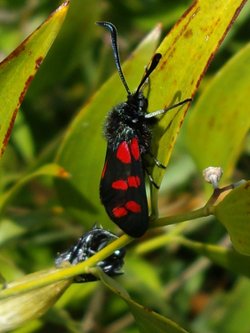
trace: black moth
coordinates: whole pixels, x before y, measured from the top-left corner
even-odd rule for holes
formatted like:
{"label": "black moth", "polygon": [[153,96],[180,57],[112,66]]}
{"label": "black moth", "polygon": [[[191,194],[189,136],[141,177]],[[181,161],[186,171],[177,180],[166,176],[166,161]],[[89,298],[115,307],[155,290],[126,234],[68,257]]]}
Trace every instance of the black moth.
{"label": "black moth", "polygon": [[[153,58],[150,66],[146,70],[144,75],[135,92],[131,93],[124,76],[121,68],[117,43],[117,31],[114,25],[109,22],[97,22],[97,24],[108,29],[110,33],[115,63],[122,82],[127,92],[127,100],[119,104],[112,109],[108,115],[104,130],[104,134],[107,141],[107,149],[106,156],[100,183],[100,198],[111,220],[119,226],[124,232],[133,237],[140,237],[145,233],[148,227],[148,207],[145,186],[145,170],[148,175],[151,182],[156,187],[152,177],[147,170],[145,158],[146,155],[154,156],[151,152],[151,141],[152,137],[151,130],[152,125],[157,121],[156,117],[165,113],[169,110],[190,101],[190,98],[182,101],[163,110],[148,113],[148,100],[143,94],[142,89],[145,83],[158,64],[161,58],[161,54],[156,53]],[[161,163],[154,158],[154,162],[160,167],[164,167]]]}
{"label": "black moth", "polygon": [[[91,230],[87,232],[80,238],[75,245],[70,247],[67,251],[61,253],[56,257],[55,262],[56,267],[62,267],[65,262],[69,262],[70,264],[75,265],[86,260],[101,250],[105,247],[111,242],[117,239],[118,237],[112,233],[106,230],[101,227],[94,226]],[[123,248],[117,250],[111,255],[107,258],[97,263],[97,266],[101,268],[106,274],[110,276],[114,276],[122,274],[122,267],[124,263],[125,249]],[[90,274],[82,274],[74,278],[74,282],[83,282],[96,281],[97,279],[94,275]]]}

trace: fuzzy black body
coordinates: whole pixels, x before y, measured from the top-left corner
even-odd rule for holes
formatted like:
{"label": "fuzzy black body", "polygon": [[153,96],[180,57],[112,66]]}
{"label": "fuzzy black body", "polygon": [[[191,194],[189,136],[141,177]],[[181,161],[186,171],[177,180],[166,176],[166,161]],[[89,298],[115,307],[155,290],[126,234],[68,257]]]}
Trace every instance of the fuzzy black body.
{"label": "fuzzy black body", "polygon": [[[108,115],[104,129],[104,134],[107,141],[107,150],[105,162],[100,185],[100,198],[109,216],[124,232],[133,237],[139,237],[143,235],[148,227],[148,208],[145,184],[145,155],[150,152],[151,142],[152,135],[150,125],[155,122],[155,117],[146,118],[148,102],[142,92],[129,95],[126,102],[121,103],[112,109]],[[118,151],[121,152],[119,157]]]}
{"label": "fuzzy black body", "polygon": [[133,237],[139,237],[143,235],[148,227],[148,208],[145,185],[145,154],[150,153],[151,139],[151,133],[150,126],[155,120],[154,114],[151,115],[147,113],[148,103],[147,99],[142,92],[143,86],[161,59],[161,54],[157,53],[154,56],[150,65],[146,70],[139,84],[135,93],[131,93],[123,73],[120,63],[117,41],[117,31],[114,25],[109,22],[102,21],[96,23],[110,31],[112,49],[117,70],[128,97],[126,102],[121,103],[114,107],[108,115],[105,126],[104,133],[107,143],[107,149],[104,167],[102,173],[100,185],[100,198],[111,220],[119,226],[124,232]]}
{"label": "fuzzy black body", "polygon": [[104,135],[107,141],[108,148],[115,150],[117,149],[119,144],[123,141],[129,142],[133,137],[137,137],[140,149],[140,152],[142,156],[150,151],[151,141],[152,134],[149,125],[152,124],[152,118],[145,118],[145,114],[147,113],[148,103],[147,99],[142,92],[137,93],[129,95],[126,102],[121,103],[114,107],[108,115],[104,129]]}
{"label": "fuzzy black body", "polygon": [[[75,265],[86,260],[101,250],[111,242],[117,239],[117,236],[110,232],[100,227],[94,226],[91,230],[86,233],[79,239],[75,245],[70,247],[67,251],[61,253],[56,257],[55,262],[56,267],[61,267],[65,261]],[[118,249],[111,255],[107,258],[97,263],[97,266],[101,268],[104,272],[110,276],[113,276],[122,274],[121,269],[124,263],[123,259],[125,255],[125,249]],[[96,281],[97,279],[94,275],[90,274],[82,274],[74,278],[74,282],[83,282]]]}

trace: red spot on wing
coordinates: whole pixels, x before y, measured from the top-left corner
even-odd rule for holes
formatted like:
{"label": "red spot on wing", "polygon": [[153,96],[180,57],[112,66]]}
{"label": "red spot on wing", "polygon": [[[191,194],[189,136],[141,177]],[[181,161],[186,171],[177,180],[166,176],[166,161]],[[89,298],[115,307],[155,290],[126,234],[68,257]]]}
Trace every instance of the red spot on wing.
{"label": "red spot on wing", "polygon": [[127,215],[129,211],[130,212],[135,213],[140,213],[141,211],[141,205],[136,202],[137,201],[128,201],[124,206],[120,206],[113,208],[112,212],[115,218],[121,218]]}
{"label": "red spot on wing", "polygon": [[126,190],[128,189],[128,185],[127,181],[123,180],[116,180],[118,181],[114,181],[112,184],[112,188],[119,190]]}
{"label": "red spot on wing", "polygon": [[129,164],[130,162],[131,164],[131,156],[128,144],[126,141],[123,141],[118,147],[116,155],[119,160],[123,163]]}
{"label": "red spot on wing", "polygon": [[137,176],[129,176],[128,179],[128,185],[129,187],[133,187],[138,188],[140,185],[140,178]]}
{"label": "red spot on wing", "polygon": [[112,211],[113,214],[115,218],[120,218],[126,216],[128,213],[127,209],[124,207],[115,207]]}
{"label": "red spot on wing", "polygon": [[131,149],[131,152],[135,160],[139,160],[140,158],[140,152],[138,140],[137,138],[133,138],[131,141],[130,145]]}
{"label": "red spot on wing", "polygon": [[140,178],[137,176],[129,176],[127,179],[127,180],[120,179],[113,182],[112,183],[112,187],[113,189],[126,191],[130,187],[138,188],[140,185]]}
{"label": "red spot on wing", "polygon": [[141,205],[134,201],[128,201],[125,205],[126,208],[130,211],[134,213],[140,213],[141,211]]}

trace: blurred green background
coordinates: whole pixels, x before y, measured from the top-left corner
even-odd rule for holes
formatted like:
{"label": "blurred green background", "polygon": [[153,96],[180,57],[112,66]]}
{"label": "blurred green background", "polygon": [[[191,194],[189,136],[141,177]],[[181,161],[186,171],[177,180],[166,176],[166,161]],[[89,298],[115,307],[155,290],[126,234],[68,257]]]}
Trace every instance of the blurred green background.
{"label": "blurred green background", "polygon": [[[163,23],[163,37],[189,6],[191,1],[150,0],[142,1],[135,0],[121,1],[74,0],[62,29],[27,93],[16,121],[9,144],[0,165],[0,189],[2,193],[25,173],[46,162],[52,162],[67,127],[80,108],[115,70],[111,49],[103,31],[93,23],[98,20],[107,20],[113,22],[119,30],[120,51],[122,59],[126,59],[146,34],[158,23]],[[132,295],[142,303],[173,319],[191,331],[199,333],[225,332],[230,333],[249,333],[250,284],[247,279],[225,270],[184,248],[171,245],[140,256],[131,248],[125,268],[127,276],[120,279]],[[85,225],[63,210],[51,179],[45,178],[33,181],[23,188],[7,208],[0,223],[0,262],[1,272],[7,280],[13,280],[19,276],[52,266],[55,254],[71,245],[85,230]],[[113,296],[97,283],[72,286],[54,308],[42,318],[32,322],[16,332],[137,332],[125,304]],[[162,188],[159,203],[162,214],[174,214],[195,209],[203,203],[203,188],[201,178],[187,148],[185,137],[187,119],[176,146]],[[60,1],[36,0],[0,0],[0,58],[3,59],[59,5]],[[250,30],[250,7],[248,3],[236,21],[215,57],[200,87],[196,99],[201,95],[207,85],[226,62],[249,42]],[[184,230],[194,239],[210,243],[227,243],[225,229],[218,223],[212,223],[214,219],[208,219],[201,227],[194,222]],[[248,137],[232,176],[233,179],[250,178],[250,141]],[[93,316],[96,323],[88,325]]]}

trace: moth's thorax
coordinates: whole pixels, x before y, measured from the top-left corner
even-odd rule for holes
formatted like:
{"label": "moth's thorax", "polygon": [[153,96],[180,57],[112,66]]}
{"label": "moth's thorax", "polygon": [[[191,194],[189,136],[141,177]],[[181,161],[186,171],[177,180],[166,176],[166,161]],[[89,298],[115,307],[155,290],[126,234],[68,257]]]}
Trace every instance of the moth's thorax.
{"label": "moth's thorax", "polygon": [[144,96],[142,92],[137,92],[139,93],[136,93],[128,95],[126,105],[127,103],[127,113],[128,117],[135,118],[139,117],[143,117],[144,119],[144,116],[147,111],[148,105],[148,101],[146,97]]}
{"label": "moth's thorax", "polygon": [[136,137],[138,139],[141,153],[147,152],[149,148],[151,139],[151,131],[149,127],[147,118],[144,117],[147,112],[148,102],[141,92],[133,94],[127,96],[127,101],[119,104],[112,109],[108,115],[106,123],[104,129],[104,134],[107,140],[109,147],[116,150],[121,141],[125,141],[129,142],[132,138]]}

